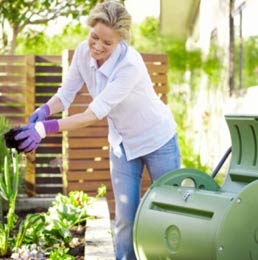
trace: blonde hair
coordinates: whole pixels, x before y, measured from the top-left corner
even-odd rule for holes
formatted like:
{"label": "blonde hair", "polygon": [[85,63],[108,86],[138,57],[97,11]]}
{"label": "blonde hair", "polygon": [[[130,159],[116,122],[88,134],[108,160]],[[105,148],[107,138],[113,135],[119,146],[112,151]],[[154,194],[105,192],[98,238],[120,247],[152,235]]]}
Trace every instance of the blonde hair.
{"label": "blonde hair", "polygon": [[131,29],[131,23],[132,21],[131,16],[123,5],[117,2],[112,1],[108,1],[100,4],[97,4],[91,11],[89,15],[87,20],[87,24],[91,27],[93,27],[99,22],[103,23],[104,24],[112,29],[118,33],[121,39],[127,41],[128,43],[130,39]]}

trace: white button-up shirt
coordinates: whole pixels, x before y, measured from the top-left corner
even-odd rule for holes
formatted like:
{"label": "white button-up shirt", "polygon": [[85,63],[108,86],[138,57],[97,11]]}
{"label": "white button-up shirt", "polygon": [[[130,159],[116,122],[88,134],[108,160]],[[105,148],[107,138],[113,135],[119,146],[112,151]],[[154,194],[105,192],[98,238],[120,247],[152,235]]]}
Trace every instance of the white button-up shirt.
{"label": "white button-up shirt", "polygon": [[90,109],[94,112],[97,118],[100,119],[107,117],[109,128],[108,141],[115,150],[122,141],[128,161],[152,152],[161,147],[173,137],[176,131],[176,124],[169,109],[160,99],[153,88],[151,80],[141,55],[134,49],[124,42],[120,42],[112,54],[101,67],[98,68],[96,61],[91,57],[87,41],[81,43],[75,51],[71,65],[64,80],[62,87],[58,89],[57,95],[61,100],[65,108],[68,108],[74,99],[77,93],[85,83],[93,100],[89,105]]}

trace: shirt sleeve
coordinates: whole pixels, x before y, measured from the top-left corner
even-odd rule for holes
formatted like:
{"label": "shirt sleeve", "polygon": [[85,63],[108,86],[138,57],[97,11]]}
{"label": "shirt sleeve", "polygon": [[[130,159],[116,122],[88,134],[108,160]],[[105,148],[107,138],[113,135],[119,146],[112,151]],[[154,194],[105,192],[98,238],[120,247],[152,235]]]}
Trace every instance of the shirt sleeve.
{"label": "shirt sleeve", "polygon": [[73,101],[77,93],[82,87],[84,83],[84,81],[82,77],[78,67],[78,63],[80,55],[80,45],[75,51],[72,60],[71,64],[67,72],[63,82],[62,87],[59,88],[56,94],[60,99],[65,109],[67,109]]}
{"label": "shirt sleeve", "polygon": [[122,67],[119,69],[113,79],[109,82],[108,82],[106,86],[100,94],[89,104],[89,108],[95,113],[96,117],[100,120],[107,116],[111,110],[125,99],[134,88],[139,80],[140,76],[143,71],[139,67],[134,64],[130,64]]}

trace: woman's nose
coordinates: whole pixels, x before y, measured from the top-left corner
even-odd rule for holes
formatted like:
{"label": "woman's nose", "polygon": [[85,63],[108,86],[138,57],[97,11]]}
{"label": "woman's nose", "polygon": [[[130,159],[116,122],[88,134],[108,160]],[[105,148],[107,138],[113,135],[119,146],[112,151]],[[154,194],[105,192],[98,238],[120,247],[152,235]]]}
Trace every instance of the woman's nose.
{"label": "woman's nose", "polygon": [[102,46],[100,42],[98,40],[95,44],[95,49],[97,50],[101,50]]}

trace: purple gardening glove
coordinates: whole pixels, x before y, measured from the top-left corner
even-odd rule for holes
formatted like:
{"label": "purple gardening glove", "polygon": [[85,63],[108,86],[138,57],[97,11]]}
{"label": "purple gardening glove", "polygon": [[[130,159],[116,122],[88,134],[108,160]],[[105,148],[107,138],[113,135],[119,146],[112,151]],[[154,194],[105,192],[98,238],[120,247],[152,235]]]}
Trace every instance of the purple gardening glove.
{"label": "purple gardening glove", "polygon": [[48,105],[46,104],[44,104],[42,105],[34,111],[32,115],[31,115],[29,119],[29,123],[35,123],[39,121],[43,121],[47,118],[48,118],[50,114],[50,110]]}
{"label": "purple gardening glove", "polygon": [[55,133],[59,131],[59,127],[58,122],[55,118],[54,120],[50,120],[34,123],[30,123],[25,126],[20,128],[21,132],[15,136],[15,140],[20,141],[18,140],[22,140],[18,148],[22,151],[26,153],[36,149],[39,145],[43,137],[44,138],[45,138],[47,134]]}

